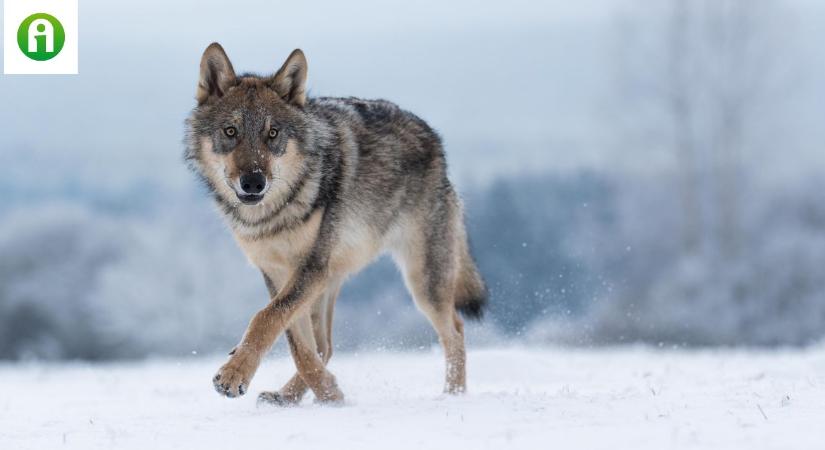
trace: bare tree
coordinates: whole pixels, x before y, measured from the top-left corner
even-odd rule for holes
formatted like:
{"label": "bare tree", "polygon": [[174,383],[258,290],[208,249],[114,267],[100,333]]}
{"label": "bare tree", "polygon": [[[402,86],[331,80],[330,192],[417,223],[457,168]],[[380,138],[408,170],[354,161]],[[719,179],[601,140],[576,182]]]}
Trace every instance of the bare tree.
{"label": "bare tree", "polygon": [[643,143],[671,154],[681,213],[680,247],[685,254],[709,253],[723,260],[737,257],[740,251],[741,219],[740,207],[745,173],[745,153],[759,126],[757,115],[774,65],[773,55],[778,51],[776,35],[776,16],[782,12],[776,3],[771,0],[654,0],[637,2],[619,40],[621,63],[617,66],[623,93],[622,109],[631,112],[640,105],[646,105],[653,113],[641,114],[633,126],[657,131],[642,134],[658,141]]}
{"label": "bare tree", "polygon": [[667,32],[666,74],[664,102],[672,128],[672,143],[678,166],[683,217],[682,240],[683,252],[694,253],[699,249],[701,242],[701,212],[700,203],[697,143],[694,138],[694,125],[696,110],[694,88],[691,77],[689,56],[691,51],[689,37],[693,17],[690,15],[688,0],[673,0],[669,28]]}

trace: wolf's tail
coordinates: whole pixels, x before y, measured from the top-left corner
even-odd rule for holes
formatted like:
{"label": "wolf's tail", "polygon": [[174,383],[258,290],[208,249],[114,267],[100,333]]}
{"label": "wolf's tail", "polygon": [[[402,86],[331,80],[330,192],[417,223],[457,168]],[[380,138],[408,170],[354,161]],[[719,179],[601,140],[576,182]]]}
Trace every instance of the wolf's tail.
{"label": "wolf's tail", "polygon": [[469,251],[469,249],[466,239],[461,239],[459,254],[459,271],[456,288],[456,309],[465,317],[472,320],[481,320],[488,302],[488,292],[484,282]]}

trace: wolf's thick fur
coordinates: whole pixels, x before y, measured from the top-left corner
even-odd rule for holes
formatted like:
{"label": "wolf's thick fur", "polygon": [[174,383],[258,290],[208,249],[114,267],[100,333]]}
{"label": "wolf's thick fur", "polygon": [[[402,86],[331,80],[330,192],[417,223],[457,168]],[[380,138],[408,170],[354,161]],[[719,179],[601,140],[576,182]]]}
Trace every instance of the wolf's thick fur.
{"label": "wolf's thick fur", "polygon": [[237,242],[253,264],[261,270],[270,294],[270,302],[254,316],[239,345],[213,379],[216,390],[229,398],[244,394],[261,360],[279,334],[285,330],[298,373],[279,391],[261,393],[259,399],[279,404],[297,403],[309,387],[320,401],[340,401],[344,398],[332,374],[324,368],[332,353],[331,330],[334,303],[341,283],[386,250],[392,254],[416,303],[434,327],[446,352],[446,392],[457,393],[466,391],[463,322],[457,311],[480,318],[486,301],[486,289],[468,249],[461,203],[447,178],[445,157],[438,135],[421,119],[387,101],[350,98],[308,98],[306,94],[307,62],[301,50],[295,50],[274,76],[236,75],[222,47],[215,42],[204,51],[196,97],[198,103],[188,120],[186,159],[205,182],[230,225]]}

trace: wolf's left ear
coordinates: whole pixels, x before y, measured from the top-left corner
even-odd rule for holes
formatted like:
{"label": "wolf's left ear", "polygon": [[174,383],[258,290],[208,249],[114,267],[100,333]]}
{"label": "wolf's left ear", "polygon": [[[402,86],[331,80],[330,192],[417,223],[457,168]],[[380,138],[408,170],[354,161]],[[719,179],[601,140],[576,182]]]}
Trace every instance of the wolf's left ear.
{"label": "wolf's left ear", "polygon": [[299,49],[295,49],[290,55],[280,69],[273,77],[271,83],[272,88],[286,101],[301,106],[305,105],[306,97],[307,62],[303,52]]}
{"label": "wolf's left ear", "polygon": [[211,96],[221,97],[236,81],[236,76],[232,65],[220,44],[215,42],[209,45],[203,54],[200,64],[200,77],[196,92],[196,97],[198,104],[202,104]]}

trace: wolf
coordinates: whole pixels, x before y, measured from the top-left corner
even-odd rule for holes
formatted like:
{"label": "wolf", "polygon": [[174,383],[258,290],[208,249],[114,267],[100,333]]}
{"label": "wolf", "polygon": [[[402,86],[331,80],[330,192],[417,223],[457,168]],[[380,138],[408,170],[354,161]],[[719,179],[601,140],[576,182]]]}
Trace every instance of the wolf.
{"label": "wolf", "polygon": [[259,401],[285,406],[297,404],[310,388],[319,402],[340,403],[345,397],[326,365],[333,353],[331,330],[335,300],[344,281],[384,252],[392,255],[418,308],[425,314],[438,336],[446,361],[445,393],[458,394],[466,391],[466,361],[462,315],[480,319],[487,301],[487,289],[470,253],[461,202],[447,177],[447,166],[440,137],[425,121],[388,101],[350,98],[314,98],[307,96],[307,61],[301,49],[294,50],[274,75],[236,74],[222,46],[213,42],[202,54],[195,107],[186,121],[185,160],[207,187],[242,251],[262,275],[270,296],[268,303],[253,316],[242,338],[212,380],[217,392],[231,398],[244,395],[265,353],[284,331],[298,372],[279,390],[261,392]]}

